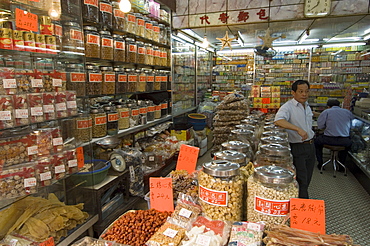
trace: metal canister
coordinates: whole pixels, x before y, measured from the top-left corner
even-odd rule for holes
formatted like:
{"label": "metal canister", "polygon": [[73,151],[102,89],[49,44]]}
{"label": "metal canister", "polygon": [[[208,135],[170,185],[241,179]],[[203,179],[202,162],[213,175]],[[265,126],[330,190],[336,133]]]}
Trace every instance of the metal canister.
{"label": "metal canister", "polygon": [[225,150],[223,151],[222,151],[214,153],[214,159],[217,160],[224,160],[232,162],[237,163],[241,166],[245,166],[249,161],[249,158],[247,158],[246,154],[232,150]]}
{"label": "metal canister", "polygon": [[4,25],[3,23],[0,27],[0,48],[3,49],[13,49],[13,34],[11,26],[11,24],[7,22],[9,24]]}
{"label": "metal canister", "polygon": [[40,16],[40,34],[47,35],[52,35],[53,33],[53,31],[51,19],[49,16]]}
{"label": "metal canister", "polygon": [[20,30],[13,30],[13,48],[14,50],[23,51],[25,50],[24,45],[25,47],[24,40],[24,34],[23,36],[24,31]]}
{"label": "metal canister", "polygon": [[[32,32],[23,32],[24,38],[25,51],[32,52],[36,52],[35,43],[35,34]],[[3,39],[1,38],[0,38],[1,41]],[[1,45],[0,48],[2,48]],[[4,35],[3,33],[2,36]]]}

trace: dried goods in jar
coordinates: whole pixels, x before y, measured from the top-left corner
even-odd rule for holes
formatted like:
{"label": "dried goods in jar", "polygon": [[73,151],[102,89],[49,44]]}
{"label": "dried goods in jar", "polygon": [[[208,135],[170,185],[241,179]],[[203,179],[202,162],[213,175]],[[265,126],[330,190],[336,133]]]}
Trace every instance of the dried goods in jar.
{"label": "dried goods in jar", "polygon": [[125,31],[133,34],[136,34],[136,16],[134,15],[135,14],[130,12],[126,14],[126,22]]}
{"label": "dried goods in jar", "polygon": [[155,119],[157,119],[161,118],[161,105],[157,105],[156,104],[154,113]]}
{"label": "dried goods in jar", "polygon": [[135,13],[136,21],[136,35],[143,37],[145,36],[145,21],[143,17],[140,13]]}
{"label": "dried goods in jar", "polygon": [[137,108],[131,108],[130,121],[130,127],[133,127],[139,125],[139,118],[140,120],[139,113],[139,109]]}
{"label": "dried goods in jar", "polygon": [[66,69],[67,69],[66,75],[67,79],[67,89],[69,90],[76,91],[78,97],[79,96],[85,96],[85,88],[86,74],[84,73],[83,66],[82,64],[68,64]]}
{"label": "dried goods in jar", "polygon": [[82,16],[85,23],[98,23],[99,21],[99,0],[83,0],[82,3]]}
{"label": "dried goods in jar", "polygon": [[141,64],[145,64],[146,49],[144,43],[142,41],[138,41],[137,44],[137,63]]}
{"label": "dried goods in jar", "polygon": [[124,12],[120,10],[119,6],[119,2],[114,2],[112,3],[113,7],[113,28],[117,30],[125,30],[126,22],[126,17]]}
{"label": "dried goods in jar", "polygon": [[146,90],[147,75],[146,74],[144,71],[145,70],[137,70],[138,76],[138,91],[141,92],[145,92]]}
{"label": "dried goods in jar", "polygon": [[154,21],[152,21],[153,29],[152,36],[152,40],[155,42],[159,42],[160,30],[160,28],[158,22]]}
{"label": "dried goods in jar", "polygon": [[99,15],[100,21],[103,26],[109,29],[111,29],[113,26],[113,9],[112,4],[110,0],[100,0],[99,3],[100,14]]}
{"label": "dried goods in jar", "polygon": [[107,134],[110,135],[116,135],[118,132],[118,120],[119,118],[118,113],[114,107],[115,106],[105,106],[104,109],[106,113],[107,117]]}
{"label": "dried goods in jar", "polygon": [[137,90],[138,76],[135,71],[130,69],[126,69],[126,71],[128,74],[128,88],[127,92],[136,92]]}
{"label": "dried goods in jar", "polygon": [[83,32],[79,24],[75,22],[66,22],[63,27],[64,33],[63,31],[62,42],[63,45],[61,50],[66,51],[80,53],[84,52]]}
{"label": "dried goods in jar", "polygon": [[100,31],[101,39],[101,53],[100,55],[101,59],[109,60],[113,60],[114,48],[114,42],[110,32],[108,31]]}
{"label": "dried goods in jar", "polygon": [[102,94],[107,95],[115,94],[115,87],[116,77],[112,67],[103,67],[99,68],[101,69],[103,77],[102,90]]}
{"label": "dried goods in jar", "polygon": [[78,0],[63,0],[65,1],[61,1],[61,5],[62,13],[66,15],[75,16],[81,15],[80,14],[80,1]]}
{"label": "dried goods in jar", "polygon": [[114,68],[114,70],[116,73],[116,93],[124,93],[128,91],[128,85],[127,74],[124,70],[123,68]]}
{"label": "dried goods in jar", "polygon": [[91,141],[92,137],[92,118],[88,115],[80,115],[79,117],[75,118],[75,133],[74,135],[77,141],[83,142],[87,142]]}
{"label": "dried goods in jar", "polygon": [[131,38],[126,38],[126,51],[127,55],[126,56],[126,61],[130,63],[136,63],[137,61],[137,45],[135,40]]}
{"label": "dried goods in jar", "polygon": [[113,35],[114,43],[114,61],[126,62],[126,46],[124,38],[122,36],[115,34]]}
{"label": "dried goods in jar", "polygon": [[84,31],[85,37],[84,42],[85,40],[85,56],[87,57],[96,58],[100,58],[101,47],[100,44],[100,35],[98,32],[96,27],[90,26],[84,26]]}
{"label": "dried goods in jar", "polygon": [[119,115],[119,120],[118,124],[119,126],[119,130],[121,130],[126,129],[130,127],[130,111],[129,109],[124,107],[121,105],[117,106],[117,111]]}
{"label": "dried goods in jar", "polygon": [[99,109],[93,108],[95,109],[91,109],[90,113],[92,120],[92,136],[93,138],[97,138],[101,137],[106,136],[107,132],[107,118],[106,114],[103,109]]}
{"label": "dried goods in jar", "polygon": [[149,19],[151,18],[146,17],[144,18],[145,22],[145,33],[144,37],[151,40],[152,39],[153,25],[151,20]]}
{"label": "dried goods in jar", "polygon": [[103,76],[98,67],[93,65],[88,65],[86,66],[87,74],[87,79],[88,77],[87,86],[87,94],[90,95],[100,95],[102,92],[102,88]]}

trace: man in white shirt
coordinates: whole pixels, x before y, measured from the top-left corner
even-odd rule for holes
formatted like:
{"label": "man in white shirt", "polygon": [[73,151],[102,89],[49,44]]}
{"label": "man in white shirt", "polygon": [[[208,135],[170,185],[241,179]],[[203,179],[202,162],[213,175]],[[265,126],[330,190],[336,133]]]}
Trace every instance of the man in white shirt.
{"label": "man in white shirt", "polygon": [[293,163],[296,169],[296,178],[299,185],[299,198],[309,198],[308,189],[312,176],[315,163],[315,149],[313,141],[314,133],[312,129],[312,120],[313,114],[307,102],[309,95],[310,84],[305,80],[297,80],[292,85],[292,92],[293,98],[280,107],[275,117],[275,124],[286,129],[288,133],[288,138],[290,145],[293,158]]}

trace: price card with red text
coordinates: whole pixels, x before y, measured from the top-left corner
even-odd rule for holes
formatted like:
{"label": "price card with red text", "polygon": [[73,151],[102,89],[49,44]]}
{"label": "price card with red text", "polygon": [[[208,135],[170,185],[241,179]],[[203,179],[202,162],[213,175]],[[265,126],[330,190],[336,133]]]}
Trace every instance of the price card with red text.
{"label": "price card with red text", "polygon": [[40,243],[39,242],[39,246],[53,246],[55,245],[53,237],[49,237],[48,239]]}
{"label": "price card with red text", "polygon": [[290,218],[291,224],[290,222],[292,228],[300,229],[313,232],[322,234],[326,234],[325,205],[324,200],[305,199],[292,198],[290,201]]}
{"label": "price card with red text", "polygon": [[21,29],[29,30],[31,31],[38,32],[38,17],[37,15],[27,11],[21,10],[23,9],[16,8],[15,16],[16,18],[16,26]]}
{"label": "price card with red text", "polygon": [[174,211],[173,195],[172,182],[172,178],[151,177],[149,178],[150,192],[150,208],[153,208],[160,211]]}
{"label": "price card with red text", "polygon": [[84,166],[84,156],[83,147],[78,147],[77,149],[76,147],[76,152],[77,160],[78,168],[83,168]]}
{"label": "price card with red text", "polygon": [[198,159],[199,149],[200,148],[183,144],[182,144],[180,148],[179,154],[177,162],[176,170],[186,170],[190,174],[194,172],[196,167],[197,161]]}

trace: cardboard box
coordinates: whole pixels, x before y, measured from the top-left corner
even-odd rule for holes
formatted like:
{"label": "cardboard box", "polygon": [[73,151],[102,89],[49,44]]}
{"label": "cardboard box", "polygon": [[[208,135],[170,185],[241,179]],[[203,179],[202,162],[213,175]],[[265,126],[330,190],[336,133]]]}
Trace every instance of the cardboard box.
{"label": "cardboard box", "polygon": [[208,149],[206,145],[205,147],[201,148],[200,147],[199,156],[203,156],[207,151]]}
{"label": "cardboard box", "polygon": [[171,136],[175,136],[179,141],[186,141],[190,139],[191,138],[190,129],[186,129],[188,130],[171,130]]}
{"label": "cardboard box", "polygon": [[208,142],[208,138],[206,136],[206,138],[200,141],[199,146],[201,148],[207,147]]}

